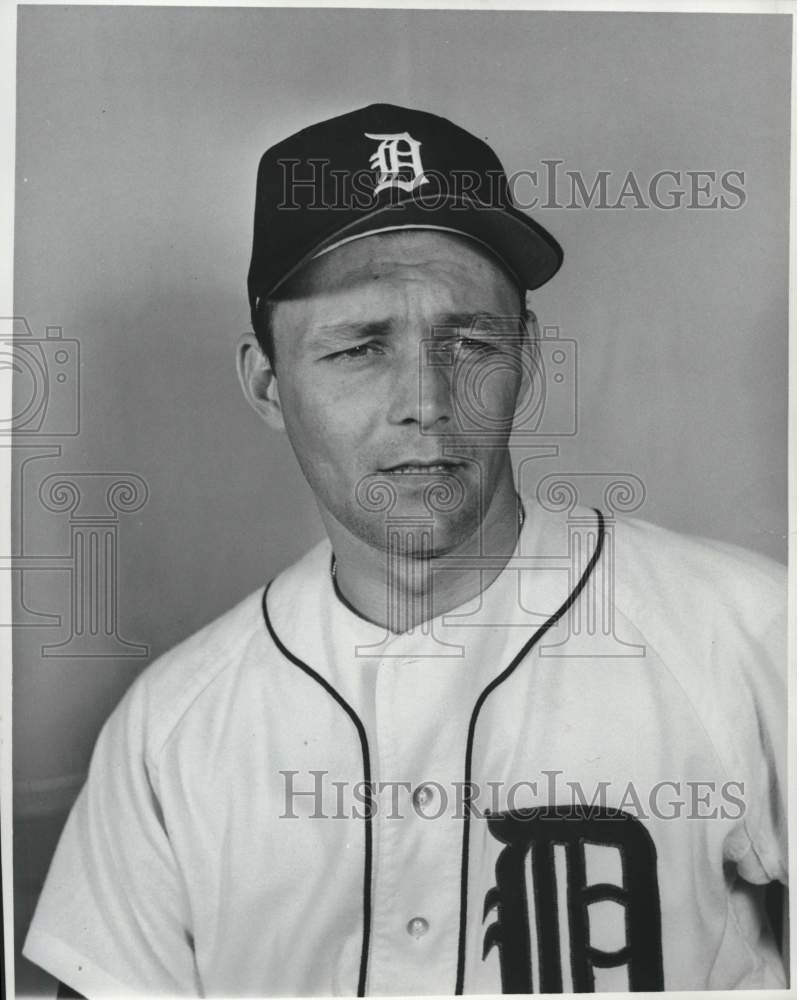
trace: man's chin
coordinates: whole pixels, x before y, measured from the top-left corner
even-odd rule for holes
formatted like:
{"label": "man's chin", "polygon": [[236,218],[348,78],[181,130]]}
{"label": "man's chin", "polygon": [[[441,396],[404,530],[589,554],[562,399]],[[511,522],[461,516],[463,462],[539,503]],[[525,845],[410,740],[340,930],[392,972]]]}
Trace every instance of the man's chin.
{"label": "man's chin", "polygon": [[385,553],[397,560],[424,563],[439,558],[454,554],[460,547],[455,541],[447,542],[434,542],[424,539],[419,545],[412,544],[404,546],[400,544],[392,544],[384,548]]}
{"label": "man's chin", "polygon": [[472,549],[478,540],[479,520],[475,511],[471,517],[463,517],[461,511],[456,518],[439,514],[424,521],[413,521],[409,515],[406,520],[399,518],[387,522],[383,548],[393,558],[406,560],[425,561]]}

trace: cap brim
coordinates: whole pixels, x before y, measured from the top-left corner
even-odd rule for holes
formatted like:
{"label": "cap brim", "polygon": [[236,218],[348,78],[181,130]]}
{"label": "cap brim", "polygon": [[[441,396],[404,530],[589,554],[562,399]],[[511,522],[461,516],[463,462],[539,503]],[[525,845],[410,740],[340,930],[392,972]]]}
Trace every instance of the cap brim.
{"label": "cap brim", "polygon": [[453,197],[438,198],[433,209],[410,201],[384,206],[330,232],[318,242],[269,290],[260,294],[269,296],[315,257],[341,243],[383,231],[418,228],[449,231],[469,236],[484,244],[498,256],[526,289],[533,290],[548,281],[559,269],[563,260],[563,251],[553,236],[527,216],[513,207],[499,208],[464,202]]}

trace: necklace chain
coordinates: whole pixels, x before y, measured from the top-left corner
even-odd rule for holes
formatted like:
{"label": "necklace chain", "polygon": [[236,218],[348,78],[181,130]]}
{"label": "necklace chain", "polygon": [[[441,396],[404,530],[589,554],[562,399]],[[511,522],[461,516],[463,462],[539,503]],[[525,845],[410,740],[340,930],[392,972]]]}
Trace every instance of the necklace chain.
{"label": "necklace chain", "polygon": [[[518,507],[518,535],[522,531],[526,518],[524,505],[521,500],[519,500]],[[331,564],[331,576],[334,581],[336,579],[337,567],[337,560],[333,552]]]}

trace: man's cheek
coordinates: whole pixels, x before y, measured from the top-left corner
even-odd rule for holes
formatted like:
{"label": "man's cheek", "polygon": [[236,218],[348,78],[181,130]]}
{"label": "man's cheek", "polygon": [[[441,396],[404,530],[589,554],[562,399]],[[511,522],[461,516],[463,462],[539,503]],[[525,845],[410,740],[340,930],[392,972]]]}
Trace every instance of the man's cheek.
{"label": "man's cheek", "polygon": [[516,376],[509,372],[496,372],[489,373],[483,381],[466,386],[457,395],[455,401],[455,410],[458,424],[463,432],[475,433],[479,432],[495,434],[510,430],[519,395],[520,383]]}

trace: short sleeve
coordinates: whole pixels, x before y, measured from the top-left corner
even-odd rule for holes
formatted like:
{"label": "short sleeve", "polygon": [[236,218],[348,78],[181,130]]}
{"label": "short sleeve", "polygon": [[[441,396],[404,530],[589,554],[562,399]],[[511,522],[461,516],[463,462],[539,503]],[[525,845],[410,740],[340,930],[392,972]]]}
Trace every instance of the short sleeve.
{"label": "short sleeve", "polygon": [[192,944],[187,894],[162,818],[146,753],[146,696],[143,684],[136,682],[109,719],[98,739],[85,785],[67,821],[42,891],[23,950],[23,955],[87,997],[127,994],[199,995]]}
{"label": "short sleeve", "polygon": [[750,692],[755,704],[755,730],[751,738],[758,760],[754,794],[750,797],[754,805],[745,823],[750,849],[737,862],[738,873],[748,882],[762,884],[776,880],[786,884],[788,879],[787,848],[786,745],[786,642],[787,632],[785,612],[776,617],[757,644],[754,662],[748,667],[751,677]]}

